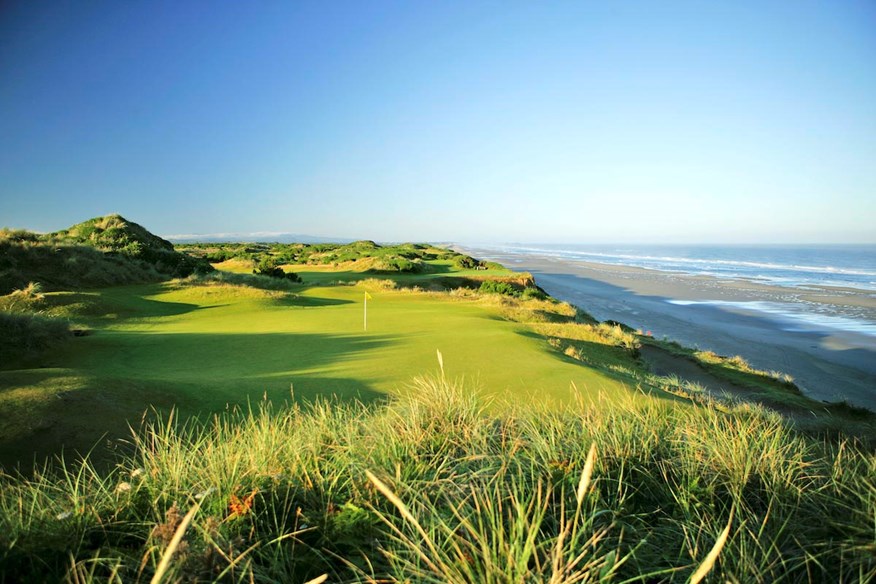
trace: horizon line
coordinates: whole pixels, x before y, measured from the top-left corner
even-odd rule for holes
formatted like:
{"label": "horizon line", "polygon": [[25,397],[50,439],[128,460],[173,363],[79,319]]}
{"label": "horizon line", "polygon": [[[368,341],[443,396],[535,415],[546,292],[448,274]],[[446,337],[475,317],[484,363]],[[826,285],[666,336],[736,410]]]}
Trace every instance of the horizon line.
{"label": "horizon line", "polygon": [[[499,240],[477,241],[461,239],[437,238],[428,238],[416,241],[450,243],[462,245],[548,245],[552,246],[563,245],[667,245],[672,246],[679,245],[752,246],[760,245],[771,246],[876,246],[876,241],[865,242],[859,241],[792,241],[784,242],[744,241],[644,241],[640,240],[624,241],[620,240],[608,241],[571,241],[553,242],[533,240]],[[390,242],[415,241],[414,239],[385,239],[369,237],[333,236],[310,234],[287,231],[254,231],[252,232],[229,232],[170,234],[159,234],[163,238],[169,240],[208,238],[224,238],[243,237],[247,238],[293,236],[314,239],[343,239],[353,241],[368,240]]]}

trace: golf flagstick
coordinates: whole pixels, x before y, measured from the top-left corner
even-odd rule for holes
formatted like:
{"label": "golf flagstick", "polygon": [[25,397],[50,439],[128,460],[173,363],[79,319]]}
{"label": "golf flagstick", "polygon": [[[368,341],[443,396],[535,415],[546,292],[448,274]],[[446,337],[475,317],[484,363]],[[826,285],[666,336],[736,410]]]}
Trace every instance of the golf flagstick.
{"label": "golf flagstick", "polygon": [[365,290],[364,297],[363,313],[364,323],[363,330],[367,331],[367,302],[369,298],[371,298],[370,294]]}

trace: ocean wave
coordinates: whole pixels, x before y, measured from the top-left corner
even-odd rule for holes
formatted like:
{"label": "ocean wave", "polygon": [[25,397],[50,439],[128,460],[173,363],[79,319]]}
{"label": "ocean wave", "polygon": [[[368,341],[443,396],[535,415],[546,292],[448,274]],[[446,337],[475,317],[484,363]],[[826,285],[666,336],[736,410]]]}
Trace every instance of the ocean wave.
{"label": "ocean wave", "polygon": [[823,314],[796,309],[794,304],[759,301],[722,301],[718,300],[698,301],[670,299],[666,301],[673,305],[686,306],[707,305],[769,315],[783,321],[786,326],[782,329],[797,332],[823,332],[836,331],[856,333],[876,338],[876,323],[865,320],[854,319],[841,316]]}
{"label": "ocean wave", "polygon": [[[638,252],[631,248],[615,249],[584,249],[545,247],[534,245],[510,245],[495,247],[508,255],[537,255],[567,261],[581,261],[714,277],[724,279],[744,280],[792,288],[819,286],[846,287],[864,290],[876,290],[876,248],[860,247],[852,250],[819,248],[778,249],[734,247],[717,248],[713,246],[691,247],[684,250],[688,255],[665,253],[658,247],[650,254],[646,248]],[[792,261],[807,256],[815,261]],[[760,256],[746,260],[745,255]]]}
{"label": "ocean wave", "polygon": [[817,266],[794,264],[701,258],[690,258],[674,256],[658,256],[631,254],[616,254],[601,252],[589,252],[577,250],[552,250],[537,248],[511,248],[529,253],[535,252],[558,257],[591,257],[605,259],[618,259],[630,261],[639,261],[669,264],[688,264],[700,266],[726,266],[803,272],[825,274],[834,274],[876,277],[876,271],[871,270],[853,269],[830,266]]}

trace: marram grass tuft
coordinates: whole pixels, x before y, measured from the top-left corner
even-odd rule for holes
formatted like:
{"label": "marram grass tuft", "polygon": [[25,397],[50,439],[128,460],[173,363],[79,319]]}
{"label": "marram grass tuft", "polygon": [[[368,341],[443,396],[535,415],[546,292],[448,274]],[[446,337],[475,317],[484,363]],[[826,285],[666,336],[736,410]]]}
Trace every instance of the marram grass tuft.
{"label": "marram grass tuft", "polygon": [[742,408],[723,412],[709,406],[671,407],[654,399],[553,408],[486,402],[464,382],[440,374],[417,378],[402,396],[386,403],[366,405],[327,401],[276,409],[267,402],[219,416],[207,425],[167,418],[132,436],[132,453],[109,472],[99,472],[88,462],[61,461],[29,478],[4,476],[0,481],[0,581],[149,582],[488,582],[778,582],[871,581],[875,578],[876,456],[850,442],[824,443],[794,432],[780,417],[760,409]]}

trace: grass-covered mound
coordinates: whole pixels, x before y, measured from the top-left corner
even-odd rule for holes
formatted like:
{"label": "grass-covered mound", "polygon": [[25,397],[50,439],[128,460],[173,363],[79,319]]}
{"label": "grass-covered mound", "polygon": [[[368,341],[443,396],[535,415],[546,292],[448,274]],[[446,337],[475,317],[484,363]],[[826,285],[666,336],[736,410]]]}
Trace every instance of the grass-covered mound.
{"label": "grass-covered mound", "polygon": [[67,290],[143,282],[149,282],[187,276],[197,271],[212,271],[209,263],[176,251],[171,243],[152,234],[140,225],[130,222],[117,214],[89,220],[59,232],[42,235],[20,230],[0,229],[0,294],[6,294],[25,287],[31,282],[39,283],[47,290]]}
{"label": "grass-covered mound", "polygon": [[152,234],[140,225],[128,221],[118,215],[109,215],[84,222],[59,232],[43,235],[20,230],[0,229],[0,369],[20,367],[23,360],[32,359],[58,345],[59,341],[70,338],[70,326],[64,315],[53,314],[46,305],[44,295],[33,291],[70,291],[116,285],[158,281],[213,271],[209,263],[175,251],[172,244]]}
{"label": "grass-covered mound", "polygon": [[676,582],[694,581],[769,582],[871,581],[875,578],[876,456],[848,442],[829,444],[794,433],[777,414],[744,405],[727,412],[701,406],[676,407],[657,400],[555,407],[486,405],[471,389],[442,375],[416,381],[403,396],[375,406],[331,401],[274,410],[269,405],[222,415],[204,427],[174,419],[145,428],[134,440],[135,451],[108,474],[87,464],[61,463],[31,479],[0,478],[0,573],[4,581],[146,582],[150,581],[317,582]]}
{"label": "grass-covered mound", "polygon": [[297,244],[263,243],[189,244],[181,245],[177,248],[215,263],[234,261],[254,266],[269,260],[275,265],[324,266],[374,274],[418,274],[435,272],[437,267],[453,268],[457,270],[504,270],[499,264],[479,260],[452,250],[421,243],[409,243],[390,245],[380,245],[368,239],[347,244]]}

